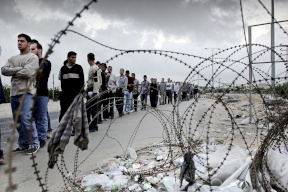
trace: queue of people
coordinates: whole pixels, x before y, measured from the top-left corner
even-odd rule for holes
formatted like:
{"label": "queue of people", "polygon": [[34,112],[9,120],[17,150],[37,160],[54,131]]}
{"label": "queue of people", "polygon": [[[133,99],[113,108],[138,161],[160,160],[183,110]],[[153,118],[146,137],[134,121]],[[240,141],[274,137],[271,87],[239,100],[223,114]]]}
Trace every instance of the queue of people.
{"label": "queue of people", "polygon": [[[117,110],[119,117],[137,111],[139,107],[142,110],[146,110],[147,106],[148,98],[150,98],[150,106],[155,109],[158,104],[163,105],[167,103],[172,104],[178,101],[183,101],[188,100],[193,97],[197,100],[197,87],[187,83],[173,82],[168,78],[166,83],[163,77],[160,83],[156,78],[151,78],[149,83],[145,74],[142,81],[136,79],[136,74],[129,71],[121,68],[118,75],[114,74],[112,66],[107,66],[105,63],[95,62],[95,55],[92,53],[87,54],[87,61],[90,66],[86,83],[85,83],[82,65],[76,64],[77,52],[70,51],[59,72],[59,79],[61,83],[60,110],[59,123],[64,120],[62,118],[70,106],[76,96],[80,93],[86,93],[86,100],[87,117],[89,124],[89,131],[92,132],[98,131],[98,124],[100,124],[108,119],[113,119]],[[29,155],[37,152],[41,148],[45,146],[51,129],[49,115],[47,110],[48,100],[48,81],[51,69],[51,63],[49,60],[42,58],[42,45],[36,40],[32,40],[27,34],[20,34],[18,37],[18,48],[21,54],[11,57],[5,65],[1,69],[2,75],[11,77],[11,86],[10,99],[14,122],[16,119],[16,113],[21,103],[22,106],[19,117],[17,130],[19,135],[17,148],[13,152],[24,152]],[[74,135],[74,129],[71,134]],[[31,111],[32,108],[36,110]],[[28,90],[27,94],[24,93]]]}

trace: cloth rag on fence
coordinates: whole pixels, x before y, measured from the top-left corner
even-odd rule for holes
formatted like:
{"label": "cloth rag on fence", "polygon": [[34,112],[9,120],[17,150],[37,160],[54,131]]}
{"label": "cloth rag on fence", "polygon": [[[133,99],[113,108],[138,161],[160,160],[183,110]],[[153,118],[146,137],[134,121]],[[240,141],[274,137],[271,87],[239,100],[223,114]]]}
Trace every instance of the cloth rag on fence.
{"label": "cloth rag on fence", "polygon": [[57,162],[57,158],[59,154],[63,154],[66,146],[69,142],[70,136],[73,129],[75,130],[74,145],[78,146],[82,150],[87,150],[89,141],[88,138],[88,130],[89,126],[87,118],[86,109],[81,92],[74,99],[72,103],[64,115],[59,124],[57,130],[53,134],[48,144],[49,161],[48,164],[49,168],[53,168],[56,162]]}

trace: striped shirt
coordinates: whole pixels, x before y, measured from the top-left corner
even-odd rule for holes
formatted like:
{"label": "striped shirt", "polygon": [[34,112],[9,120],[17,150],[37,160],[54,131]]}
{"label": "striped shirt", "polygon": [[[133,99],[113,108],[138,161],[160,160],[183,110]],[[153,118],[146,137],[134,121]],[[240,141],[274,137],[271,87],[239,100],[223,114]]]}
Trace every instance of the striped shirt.
{"label": "striped shirt", "polygon": [[79,64],[75,64],[70,68],[65,65],[66,66],[62,66],[60,73],[61,86],[62,92],[63,95],[67,95],[71,96],[72,95],[76,96],[81,90],[84,85],[84,77],[83,70],[82,66],[78,65]]}

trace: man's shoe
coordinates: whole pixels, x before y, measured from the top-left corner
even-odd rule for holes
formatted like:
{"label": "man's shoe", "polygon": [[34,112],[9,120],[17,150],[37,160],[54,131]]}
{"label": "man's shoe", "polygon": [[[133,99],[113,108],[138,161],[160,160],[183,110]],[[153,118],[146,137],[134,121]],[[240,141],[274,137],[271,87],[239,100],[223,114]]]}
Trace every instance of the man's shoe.
{"label": "man's shoe", "polygon": [[17,153],[26,152],[27,149],[28,151],[28,148],[23,148],[23,149],[19,147],[18,147],[12,151]]}
{"label": "man's shoe", "polygon": [[26,150],[26,155],[31,155],[37,153],[39,149],[39,148],[38,144],[37,146],[31,145],[27,151]]}
{"label": "man's shoe", "polygon": [[46,145],[46,141],[44,140],[40,139],[39,138],[40,148],[42,148]]}

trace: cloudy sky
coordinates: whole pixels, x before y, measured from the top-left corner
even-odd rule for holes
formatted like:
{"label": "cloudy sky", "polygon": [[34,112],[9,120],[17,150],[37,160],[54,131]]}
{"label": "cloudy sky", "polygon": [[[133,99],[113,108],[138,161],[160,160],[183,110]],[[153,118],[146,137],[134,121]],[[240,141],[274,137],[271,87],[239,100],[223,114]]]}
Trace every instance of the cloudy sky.
{"label": "cloudy sky", "polygon": [[[241,16],[239,0],[99,0],[91,5],[89,10],[84,12],[81,18],[78,18],[71,29],[102,43],[109,46],[121,49],[153,49],[177,51],[203,57],[209,57],[212,53],[211,49],[207,50],[204,48],[218,48],[223,50],[236,45],[245,44]],[[25,32],[42,43],[45,52],[52,37],[66,26],[68,21],[91,0],[0,0],[0,43],[2,50],[0,61],[0,68],[6,63],[9,57],[19,54],[17,47],[17,35]],[[178,62],[169,58],[153,54],[134,53],[121,56],[107,64],[113,67],[114,74],[118,75],[120,67],[134,72],[140,80],[145,73],[150,77],[162,78],[171,78],[176,81],[183,81],[189,73],[190,69]],[[104,62],[120,52],[103,47],[76,34],[68,32],[54,49],[53,54],[48,57],[52,64],[52,70],[48,85],[52,88],[53,74],[55,75],[55,86],[59,85],[57,78],[58,72],[69,51],[77,52],[77,63],[83,65],[85,76],[88,72],[89,67],[86,60],[87,53],[93,52],[97,60]],[[246,34],[248,25],[271,22],[271,18],[258,1],[254,0],[242,0]],[[260,43],[270,47],[270,26],[253,27],[253,43]],[[279,21],[288,19],[288,0],[275,0],[275,18]],[[218,86],[218,81],[229,83],[237,76],[234,72],[227,70],[217,75],[215,86]],[[276,45],[287,44],[288,38],[275,24],[275,37]],[[211,62],[206,61],[200,66],[202,75],[207,78],[211,78]],[[193,66],[198,64],[203,60],[192,57],[173,55]],[[232,59],[237,60],[248,55],[245,48],[233,55]],[[215,60],[226,57],[236,49],[232,49],[218,55]],[[284,69],[283,63],[277,63],[276,68],[276,75],[281,73]],[[242,64],[233,64],[233,69],[239,72],[246,66]],[[256,61],[268,61],[270,56],[268,52]],[[261,0],[270,11],[271,7],[271,0]],[[269,73],[269,64],[256,66]],[[1,76],[3,84],[9,84],[10,78]],[[288,22],[280,24],[288,31]],[[220,66],[215,64],[214,71]],[[264,49],[255,47],[255,51]],[[243,79],[237,83],[246,83]],[[247,58],[241,61],[248,63]],[[197,80],[196,76],[190,80]],[[204,85],[204,82],[200,80],[200,84]],[[278,49],[280,53],[285,54]],[[248,77],[246,71],[244,74]]]}

